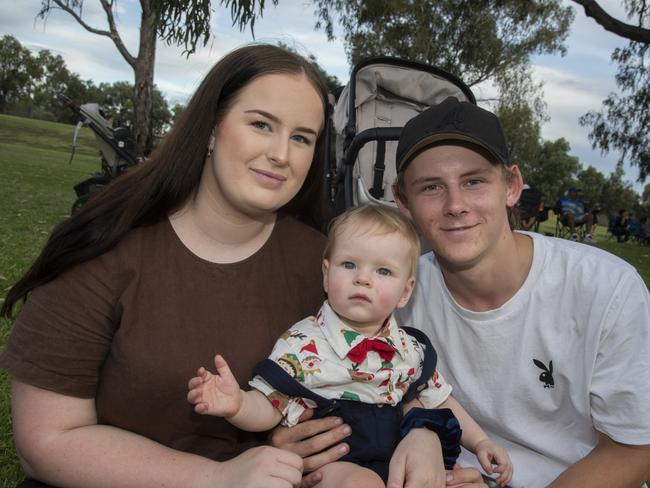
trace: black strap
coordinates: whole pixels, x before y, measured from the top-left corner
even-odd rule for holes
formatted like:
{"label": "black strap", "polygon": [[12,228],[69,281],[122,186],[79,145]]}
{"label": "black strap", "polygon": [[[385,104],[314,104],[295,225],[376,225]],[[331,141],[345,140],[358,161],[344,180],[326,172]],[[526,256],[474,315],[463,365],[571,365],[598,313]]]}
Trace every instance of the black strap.
{"label": "black strap", "polygon": [[385,152],[386,144],[384,140],[379,140],[376,144],[377,153],[376,154],[374,169],[373,185],[369,192],[375,199],[380,199],[384,196],[383,181],[383,177],[385,169]]}
{"label": "black strap", "polygon": [[[288,396],[306,398],[313,401],[320,407],[330,405],[336,401],[323,397],[315,393],[306,387],[299,381],[289,375],[285,370],[272,360],[267,358],[256,365],[253,371],[253,376],[259,375],[276,390]],[[425,388],[428,381],[432,376],[435,370],[437,362],[437,354],[427,336],[420,330],[410,327],[402,327],[406,332],[425,346],[424,353],[424,360],[421,375],[409,387],[402,400],[405,403],[411,400],[421,391]]]}
{"label": "black strap", "polygon": [[407,403],[417,396],[419,392],[426,388],[428,380],[433,376],[437,363],[437,354],[427,335],[421,331],[412,327],[403,326],[402,329],[412,336],[425,346],[423,366],[420,376],[412,383],[402,399],[402,403]]}
{"label": "black strap", "polygon": [[254,376],[259,375],[266,381],[276,390],[291,397],[307,398],[315,402],[320,406],[328,405],[333,401],[319,395],[308,389],[299,381],[289,375],[285,370],[272,360],[268,358],[259,362],[255,367],[253,373]]}

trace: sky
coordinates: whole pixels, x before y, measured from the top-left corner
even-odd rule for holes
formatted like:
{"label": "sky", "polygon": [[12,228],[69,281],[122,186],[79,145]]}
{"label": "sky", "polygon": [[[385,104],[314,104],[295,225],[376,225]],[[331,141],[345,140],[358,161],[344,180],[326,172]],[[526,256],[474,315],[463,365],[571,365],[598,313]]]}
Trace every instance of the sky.
{"label": "sky", "polygon": [[[534,78],[542,82],[549,120],[542,127],[542,138],[552,141],[562,136],[570,142],[572,155],[577,156],[584,167],[593,166],[607,177],[615,169],[618,153],[604,154],[591,148],[587,129],[577,123],[580,116],[591,110],[599,110],[608,93],[617,91],[615,80],[616,66],[610,59],[612,51],[627,44],[626,40],[607,32],[584,14],[582,8],[569,1],[564,4],[574,6],[576,14],[566,46],[568,51],[565,57],[545,55],[532,57]],[[32,51],[47,49],[63,57],[69,70],[95,82],[133,81],[133,72],[108,38],[91,34],[83,29],[72,17],[61,11],[53,11],[46,21],[35,18],[42,0],[20,0],[20,9],[16,0],[0,0],[0,35],[11,34]],[[212,23],[215,35],[208,44],[189,57],[184,56],[180,48],[158,42],[155,72],[155,82],[171,104],[184,103],[195,89],[209,69],[222,55],[238,46],[254,40],[249,29],[242,32],[231,24],[229,9],[218,8],[214,13]],[[313,54],[324,69],[344,83],[348,80],[350,71],[342,39],[328,41],[324,32],[314,30],[315,18],[313,5],[308,0],[281,0],[276,8],[268,1],[263,17],[255,23],[255,40],[265,42],[283,41],[305,55]],[[118,0],[118,28],[127,47],[133,53],[137,51],[139,0]],[[83,17],[91,26],[106,29],[105,14],[96,0],[85,0]],[[600,0],[600,4],[612,15],[621,20],[626,20],[621,0]],[[625,177],[639,193],[644,186],[636,181],[638,168],[625,166]],[[473,87],[477,98],[487,98],[494,95],[488,85]]]}

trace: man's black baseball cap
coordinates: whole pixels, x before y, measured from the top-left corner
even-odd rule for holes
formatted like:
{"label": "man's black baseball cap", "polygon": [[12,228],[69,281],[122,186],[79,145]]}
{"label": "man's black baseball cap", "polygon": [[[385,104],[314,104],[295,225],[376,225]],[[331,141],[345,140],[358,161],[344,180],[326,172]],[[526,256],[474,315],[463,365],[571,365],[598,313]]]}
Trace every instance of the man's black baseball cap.
{"label": "man's black baseball cap", "polygon": [[509,166],[510,162],[504,133],[497,117],[492,113],[469,102],[462,102],[454,97],[448,97],[442,102],[427,109],[409,121],[403,128],[398,144],[396,158],[396,168],[397,172],[403,171],[411,160],[417,156],[420,152],[434,145],[448,141],[459,141],[469,143],[477,146],[488,152],[496,162]]}

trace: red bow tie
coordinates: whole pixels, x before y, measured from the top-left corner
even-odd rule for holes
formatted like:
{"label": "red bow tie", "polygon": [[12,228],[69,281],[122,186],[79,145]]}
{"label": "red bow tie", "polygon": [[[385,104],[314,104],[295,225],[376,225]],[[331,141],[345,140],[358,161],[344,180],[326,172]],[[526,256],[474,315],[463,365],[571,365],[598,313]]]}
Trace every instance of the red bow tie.
{"label": "red bow tie", "polygon": [[391,361],[394,355],[395,351],[393,347],[382,340],[376,339],[370,339],[366,338],[348,352],[347,357],[353,362],[360,365],[366,358],[368,351],[372,350],[377,352],[384,361]]}

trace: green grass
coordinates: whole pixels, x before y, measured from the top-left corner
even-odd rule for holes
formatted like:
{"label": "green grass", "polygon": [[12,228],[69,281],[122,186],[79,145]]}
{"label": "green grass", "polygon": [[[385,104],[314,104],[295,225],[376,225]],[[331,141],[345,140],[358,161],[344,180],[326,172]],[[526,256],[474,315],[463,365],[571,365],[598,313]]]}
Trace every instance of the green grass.
{"label": "green grass", "polygon": [[[76,197],[72,186],[100,169],[100,158],[94,143],[94,135],[87,127],[81,131],[74,160],[68,165],[73,126],[9,116],[0,114],[0,295],[2,300],[11,285],[19,279],[37,255],[54,225],[69,215],[70,208]],[[14,487],[23,476],[15,456],[11,431],[10,410],[10,393],[8,377],[3,371],[0,376],[0,488]],[[11,321],[0,318],[0,344],[4,344],[11,327]]]}
{"label": "green grass", "polygon": [[[0,297],[4,297],[10,286],[19,279],[36,256],[54,225],[68,216],[75,197],[73,186],[100,169],[100,160],[92,132],[85,128],[81,132],[74,161],[68,164],[73,126],[0,115]],[[14,487],[23,477],[15,455],[11,431],[9,382],[6,374],[0,371],[0,488]],[[620,244],[615,241],[605,241],[605,227],[597,227],[598,246],[616,254],[636,266],[646,283],[650,283],[650,247],[643,247],[632,243]],[[0,318],[0,345],[4,344],[11,328],[11,321]],[[548,222],[543,223],[540,232],[553,234],[555,227],[555,221],[552,214]]]}
{"label": "green grass", "polygon": [[[607,232],[607,225],[598,224],[595,229],[594,236],[598,242],[594,246],[602,249],[618,256],[633,265],[637,270],[649,288],[650,286],[650,246],[642,246],[635,242],[629,241],[625,243],[618,243],[615,238],[608,237]],[[551,211],[548,220],[540,224],[539,232],[548,235],[554,235],[556,224],[556,217]],[[606,221],[606,216],[600,216],[599,221]]]}

